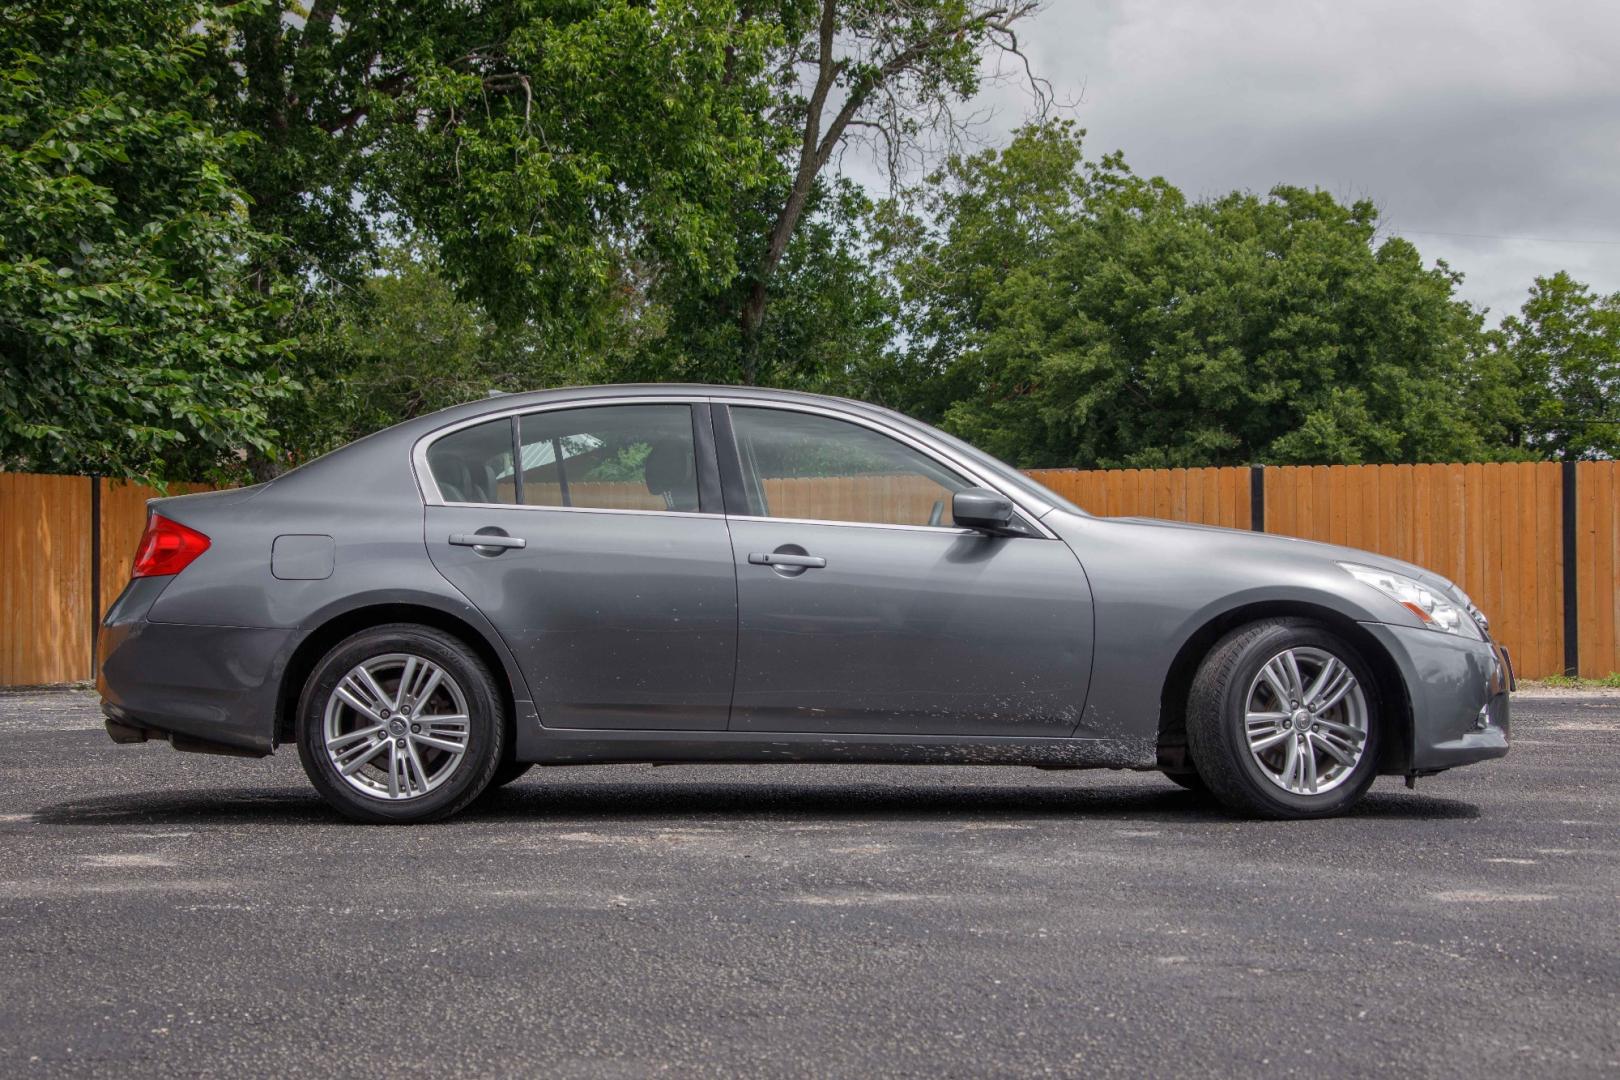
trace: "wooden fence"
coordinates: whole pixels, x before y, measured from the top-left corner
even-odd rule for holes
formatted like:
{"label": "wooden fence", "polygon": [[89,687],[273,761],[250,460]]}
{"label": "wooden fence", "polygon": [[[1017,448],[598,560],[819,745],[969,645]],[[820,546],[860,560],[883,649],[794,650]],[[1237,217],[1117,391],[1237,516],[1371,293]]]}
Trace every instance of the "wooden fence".
{"label": "wooden fence", "polygon": [[[1569,671],[1596,678],[1620,669],[1615,572],[1620,560],[1620,462],[1126,470],[1034,470],[1031,475],[1093,513],[1106,516],[1149,516],[1264,531],[1348,545],[1412,561],[1455,579],[1491,618],[1494,634],[1511,649],[1521,676],[1536,677]],[[144,522],[149,488],[89,478],[0,474],[0,686],[78,681],[93,675],[93,626],[128,580],[130,560]],[[797,500],[795,513],[808,515],[804,500],[834,499],[838,513],[856,519],[866,501],[900,499],[912,516],[927,516],[938,492],[910,489],[891,478],[856,478],[830,494],[794,488],[807,481],[773,482],[771,497]],[[639,485],[623,485],[626,504],[648,498]],[[201,485],[171,485],[170,494],[198,490]]]}
{"label": "wooden fence", "polygon": [[[133,553],[146,522],[145,500],[162,494],[152,488],[88,477],[0,473],[0,687],[71,682],[92,678],[94,630],[102,613],[129,582]],[[205,484],[171,484],[169,495],[207,489]]]}

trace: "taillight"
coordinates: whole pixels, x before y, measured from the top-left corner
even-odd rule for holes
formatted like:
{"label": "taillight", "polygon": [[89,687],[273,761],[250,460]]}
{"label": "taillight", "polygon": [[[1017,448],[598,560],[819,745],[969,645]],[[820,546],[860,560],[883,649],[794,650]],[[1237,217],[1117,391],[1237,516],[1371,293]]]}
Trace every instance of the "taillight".
{"label": "taillight", "polygon": [[149,517],[147,525],[136,552],[132,576],[136,578],[178,574],[210,546],[210,540],[206,535],[153,512]]}

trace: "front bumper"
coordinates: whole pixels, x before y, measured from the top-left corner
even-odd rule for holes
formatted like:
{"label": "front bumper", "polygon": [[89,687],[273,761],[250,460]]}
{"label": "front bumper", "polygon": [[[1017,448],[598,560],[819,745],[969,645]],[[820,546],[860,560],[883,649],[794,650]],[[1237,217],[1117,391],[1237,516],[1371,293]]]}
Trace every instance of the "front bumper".
{"label": "front bumper", "polygon": [[1411,740],[1403,770],[1410,774],[1425,774],[1507,755],[1510,743],[1510,710],[1511,668],[1504,652],[1491,642],[1466,639],[1430,630],[1379,623],[1360,624],[1383,646],[1399,667],[1411,705]]}
{"label": "front bumper", "polygon": [[101,662],[96,683],[113,737],[136,742],[144,735],[169,738],[177,749],[214,749],[258,755],[271,753],[280,674],[291,642],[292,631],[241,627],[199,626],[147,621],[146,613],[168,579],[136,579],[110,609],[97,637]]}

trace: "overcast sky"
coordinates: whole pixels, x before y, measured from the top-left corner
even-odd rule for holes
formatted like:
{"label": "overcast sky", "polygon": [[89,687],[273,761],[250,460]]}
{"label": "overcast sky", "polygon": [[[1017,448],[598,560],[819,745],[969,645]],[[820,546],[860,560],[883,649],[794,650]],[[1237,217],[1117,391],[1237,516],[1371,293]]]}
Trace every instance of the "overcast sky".
{"label": "overcast sky", "polygon": [[[1409,237],[1429,261],[1442,257],[1467,275],[1462,294],[1499,315],[1518,308],[1533,277],[1563,268],[1604,292],[1620,291],[1620,0],[1051,0],[1023,34],[1033,66],[1053,82],[1058,98],[1078,102],[1069,113],[1088,131],[1088,157],[1119,149],[1137,173],[1162,175],[1191,195],[1216,195],[1239,187],[1263,192],[1278,183],[1319,186],[1345,199],[1367,196],[1380,206],[1386,229]],[[1020,121],[1029,104],[1014,86],[998,86],[982,95],[995,112],[984,134],[994,138]]]}

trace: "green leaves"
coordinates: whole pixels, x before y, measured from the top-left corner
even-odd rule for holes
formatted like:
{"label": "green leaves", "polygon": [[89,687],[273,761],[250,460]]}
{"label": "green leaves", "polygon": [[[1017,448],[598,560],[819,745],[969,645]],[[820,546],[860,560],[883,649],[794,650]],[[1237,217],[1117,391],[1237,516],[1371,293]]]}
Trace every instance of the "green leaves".
{"label": "green leaves", "polygon": [[1086,164],[1080,157],[1080,132],[1057,123],[1025,128],[1007,149],[954,160],[919,193],[925,217],[895,248],[915,368],[929,374],[910,406],[943,418],[951,429],[1021,464],[1170,466],[1270,462],[1349,462],[1474,459],[1493,452],[1479,434],[1473,398],[1481,344],[1479,314],[1455,296],[1456,277],[1443,267],[1426,268],[1405,240],[1376,241],[1376,211],[1370,203],[1340,204],[1326,193],[1291,187],[1191,203],[1164,180],[1137,178],[1117,156]]}
{"label": "green leaves", "polygon": [[1537,279],[1519,315],[1505,319],[1499,331],[1491,335],[1493,368],[1485,385],[1500,404],[1499,437],[1526,453],[1564,458],[1613,457],[1620,454],[1620,292],[1601,297],[1563,272]]}
{"label": "green leaves", "polygon": [[273,439],[267,410],[295,387],[263,368],[285,349],[269,324],[280,302],[245,280],[246,260],[271,241],[248,225],[243,192],[229,178],[233,141],[215,134],[184,70],[192,55],[184,38],[195,7],[161,3],[141,6],[56,5],[49,9],[9,7],[4,16],[14,42],[0,77],[0,467],[160,478],[195,477],[230,460],[240,448]]}

